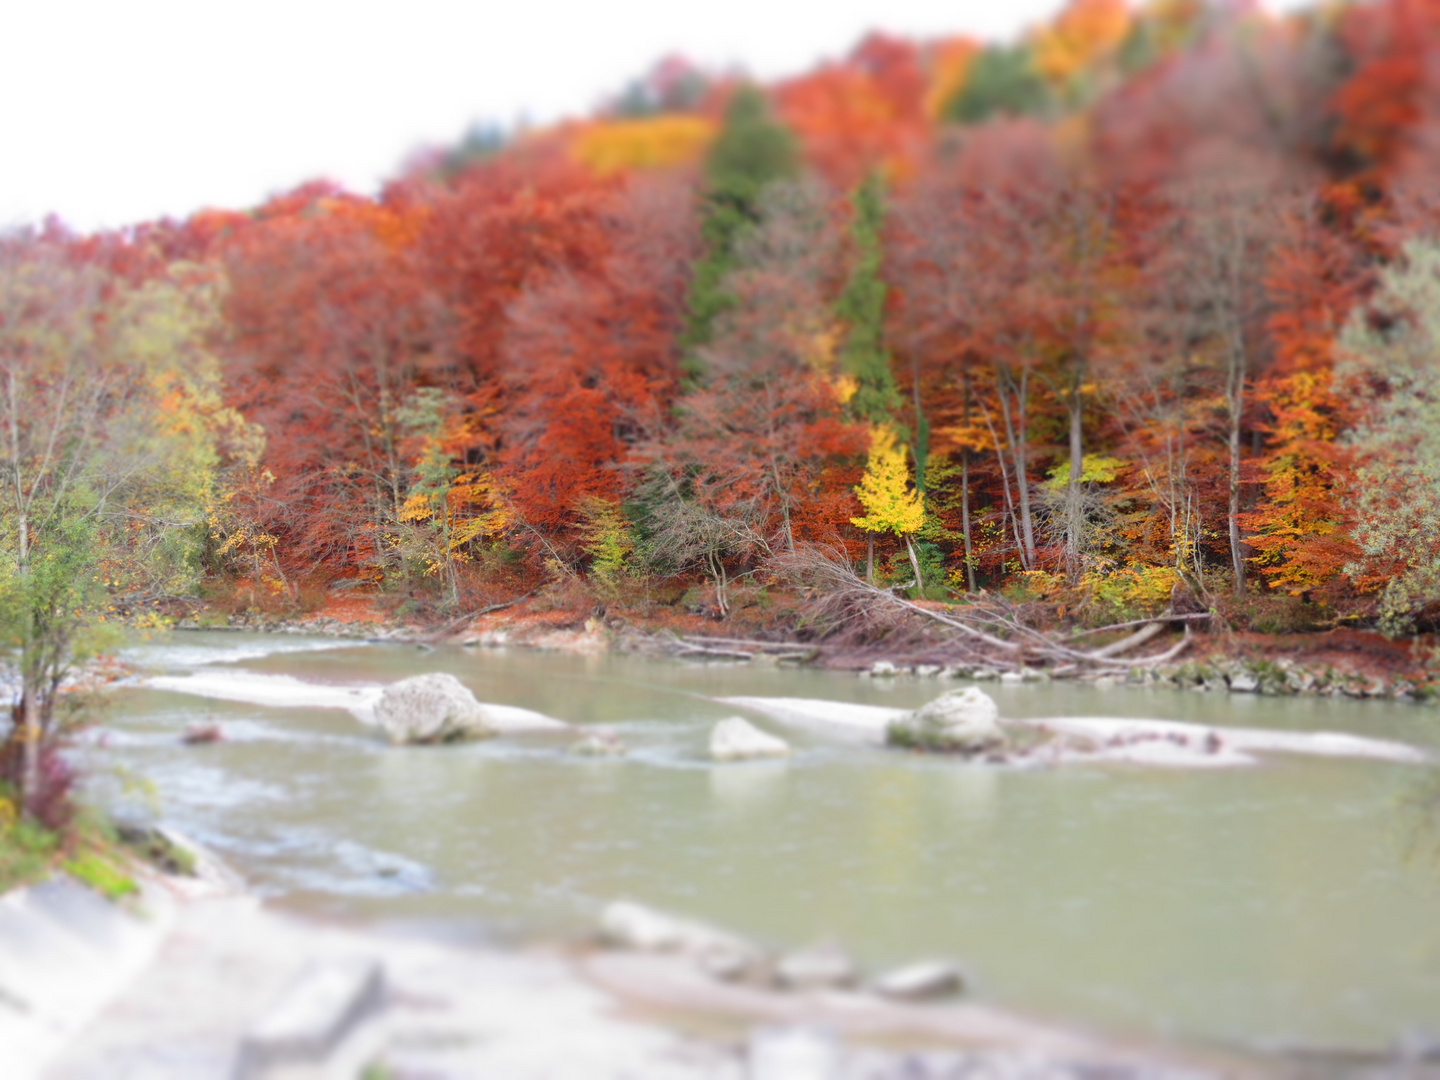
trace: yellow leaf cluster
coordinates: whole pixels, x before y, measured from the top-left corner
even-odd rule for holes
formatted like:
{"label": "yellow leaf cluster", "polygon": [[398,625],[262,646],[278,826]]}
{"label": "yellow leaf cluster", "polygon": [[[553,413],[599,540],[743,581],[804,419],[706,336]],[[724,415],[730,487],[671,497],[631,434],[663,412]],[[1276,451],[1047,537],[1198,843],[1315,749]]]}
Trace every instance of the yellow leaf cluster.
{"label": "yellow leaf cluster", "polygon": [[833,379],[831,384],[836,397],[840,404],[846,404],[854,398],[859,389],[859,382],[853,375],[843,374]]}
{"label": "yellow leaf cluster", "polygon": [[401,506],[397,516],[399,521],[406,522],[427,520],[434,516],[434,511],[431,498],[428,494],[420,493],[410,495]]}
{"label": "yellow leaf cluster", "polygon": [[603,121],[584,126],[571,145],[574,156],[597,174],[603,176],[635,169],[660,168],[698,161],[715,136],[715,123],[702,117],[671,114],[642,119]]}
{"label": "yellow leaf cluster", "polygon": [[1036,68],[1048,79],[1057,83],[1065,82],[1120,45],[1131,30],[1132,16],[1125,0],[1074,0],[1050,25],[1037,33],[1034,43]]}

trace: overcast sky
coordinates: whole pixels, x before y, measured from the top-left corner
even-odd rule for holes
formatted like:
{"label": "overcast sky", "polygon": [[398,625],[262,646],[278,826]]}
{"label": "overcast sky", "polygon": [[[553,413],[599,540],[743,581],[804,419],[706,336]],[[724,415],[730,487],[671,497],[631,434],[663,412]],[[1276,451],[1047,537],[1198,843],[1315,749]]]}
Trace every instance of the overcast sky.
{"label": "overcast sky", "polygon": [[783,0],[471,0],[243,0],[13,0],[0,6],[0,226],[37,220],[52,212],[79,229],[121,225],[164,215],[183,216],[203,206],[243,207],[319,175],[368,192],[418,146],[453,141],[474,121],[545,121],[585,112],[664,55],[677,52],[707,66],[740,65],[761,78],[790,74],[842,54],[872,27],[917,37],[961,33],[1004,38],[1051,14],[1059,0],[833,0],[809,4]]}

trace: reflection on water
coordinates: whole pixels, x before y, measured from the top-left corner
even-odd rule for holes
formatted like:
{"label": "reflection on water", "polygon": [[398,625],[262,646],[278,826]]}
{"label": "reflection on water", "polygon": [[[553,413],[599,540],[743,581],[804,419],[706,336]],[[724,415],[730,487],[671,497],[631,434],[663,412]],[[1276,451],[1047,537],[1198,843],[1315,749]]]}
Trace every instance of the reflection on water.
{"label": "reflection on water", "polygon": [[1000,774],[995,770],[979,766],[968,766],[944,769],[943,773],[951,807],[964,819],[982,819],[991,817],[998,811],[997,800]]}
{"label": "reflection on water", "polygon": [[734,762],[718,765],[708,770],[709,786],[717,807],[738,812],[762,812],[773,808],[782,794],[790,766],[787,761],[780,759]]}
{"label": "reflection on water", "polygon": [[[1276,756],[1255,768],[1193,772],[1119,767],[1010,772],[844,744],[777,728],[796,749],[788,760],[710,764],[706,749],[710,726],[735,710],[713,697],[784,696],[913,707],[953,684],[787,669],[646,662],[631,658],[355,645],[228,634],[180,634],[136,650],[136,659],[172,676],[243,669],[249,682],[278,677],[332,689],[248,704],[143,688],[124,691],[110,728],[91,739],[87,753],[154,781],[169,820],[219,850],[267,894],[295,907],[351,917],[474,925],[516,934],[570,933],[589,924],[602,902],[624,896],[720,923],[779,947],[837,937],[871,967],[935,955],[963,961],[988,999],[1116,1026],[1219,1039],[1379,1046],[1440,1016],[1440,919],[1435,918],[1435,868],[1440,865],[1440,775],[1431,767],[1356,760]],[[986,687],[1008,716],[1140,716],[1281,729],[1322,728],[1439,747],[1434,711],[1391,703],[1263,698],[1084,688],[1055,683]],[[346,710],[313,704],[426,670],[452,672],[485,700],[615,729],[631,751],[620,760],[570,754],[571,736],[536,736],[449,747],[389,747]],[[179,745],[185,723],[210,717],[232,737],[204,748]],[[1396,858],[1398,818],[1415,823],[1418,858]],[[99,796],[121,806],[128,796],[100,767]],[[1397,816],[1396,788],[1417,791]]]}
{"label": "reflection on water", "polygon": [[1440,768],[1430,768],[1421,773],[1411,784],[1402,798],[1401,803],[1409,834],[1407,852],[1408,858],[1428,864],[1440,874]]}

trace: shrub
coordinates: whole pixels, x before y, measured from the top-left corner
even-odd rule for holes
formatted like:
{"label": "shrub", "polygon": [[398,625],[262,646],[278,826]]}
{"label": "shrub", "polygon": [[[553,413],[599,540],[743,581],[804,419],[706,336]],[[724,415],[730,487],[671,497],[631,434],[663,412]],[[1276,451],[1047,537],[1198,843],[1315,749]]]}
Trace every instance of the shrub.
{"label": "shrub", "polygon": [[1028,603],[1036,601],[1052,599],[1066,588],[1064,577],[1041,570],[1032,570],[1015,573],[1008,581],[1001,594],[1014,603]]}
{"label": "shrub", "polygon": [[1108,571],[1093,570],[1085,574],[1081,582],[1097,615],[1105,622],[1123,622],[1157,615],[1169,605],[1173,591],[1182,580],[1174,567],[1141,565],[1124,567]]}
{"label": "shrub", "polygon": [[59,847],[59,836],[29,819],[20,819],[12,788],[0,784],[0,893],[42,877],[48,869]]}

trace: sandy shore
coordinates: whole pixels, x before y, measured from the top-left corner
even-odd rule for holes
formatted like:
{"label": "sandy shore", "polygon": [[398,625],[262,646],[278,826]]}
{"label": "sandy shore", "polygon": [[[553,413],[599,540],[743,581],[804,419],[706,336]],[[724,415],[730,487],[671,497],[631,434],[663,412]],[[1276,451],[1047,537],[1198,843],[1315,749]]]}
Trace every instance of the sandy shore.
{"label": "sandy shore", "polygon": [[[495,1077],[511,1080],[671,1080],[924,1080],[943,1077],[1066,1078],[1094,1074],[1132,1078],[1246,1075],[1252,1065],[1132,1045],[1031,1021],[964,999],[920,1005],[896,1004],[859,990],[790,992],[718,982],[685,957],[572,946],[509,950],[315,923],[272,911],[213,866],[198,880],[152,875],[137,904],[118,908],[65,879],[0,897],[0,1040],[7,1080],[248,1080],[289,1078],[424,1077],[430,1080]],[[325,1032],[323,1054],[284,1057],[259,1067],[249,1055],[261,1034],[276,1027],[278,1022]],[[372,1006],[352,1015],[312,984],[359,967],[375,972],[384,989]]]}

